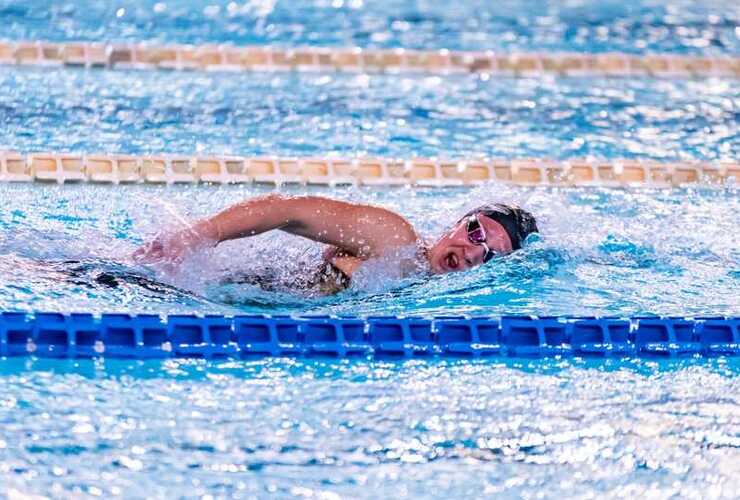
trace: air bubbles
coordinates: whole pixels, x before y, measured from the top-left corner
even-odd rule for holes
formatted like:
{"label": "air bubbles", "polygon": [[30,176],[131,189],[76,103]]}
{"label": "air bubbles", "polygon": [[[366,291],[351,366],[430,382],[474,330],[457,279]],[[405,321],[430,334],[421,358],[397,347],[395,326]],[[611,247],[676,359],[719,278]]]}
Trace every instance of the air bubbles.
{"label": "air bubbles", "polygon": [[242,10],[238,3],[232,1],[228,3],[226,9],[229,15],[230,16],[234,16],[240,13],[241,9]]}
{"label": "air bubbles", "polygon": [[221,7],[218,5],[213,4],[215,5],[209,5],[203,8],[203,14],[207,17],[214,18],[219,16],[221,12]]}

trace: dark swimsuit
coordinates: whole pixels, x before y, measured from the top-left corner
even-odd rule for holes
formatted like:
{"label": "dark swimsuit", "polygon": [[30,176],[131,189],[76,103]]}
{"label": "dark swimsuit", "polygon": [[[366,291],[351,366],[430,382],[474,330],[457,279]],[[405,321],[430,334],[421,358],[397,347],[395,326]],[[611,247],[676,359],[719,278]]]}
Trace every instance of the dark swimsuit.
{"label": "dark swimsuit", "polygon": [[[325,262],[310,276],[293,275],[289,276],[281,275],[273,270],[262,270],[258,273],[250,274],[233,274],[222,279],[220,283],[225,285],[232,284],[244,284],[255,285],[266,291],[287,291],[294,290],[303,291],[320,295],[330,295],[338,293],[350,287],[351,279],[347,274],[330,262]],[[83,285],[101,285],[112,288],[117,288],[124,284],[135,285],[156,293],[163,293],[182,292],[178,288],[163,283],[120,265],[103,261],[98,262],[90,261],[68,260],[51,264],[55,269],[68,275],[71,281]]]}
{"label": "dark swimsuit", "polygon": [[283,276],[271,269],[260,270],[260,272],[251,274],[244,273],[231,275],[220,282],[224,284],[247,284],[257,286],[266,291],[275,291],[298,290],[308,292],[313,292],[320,295],[330,295],[338,293],[350,287],[351,279],[347,274],[330,262],[325,262],[310,276],[293,275],[289,277]]}
{"label": "dark swimsuit", "polygon": [[66,274],[69,282],[88,287],[100,285],[110,288],[118,288],[124,285],[134,285],[159,295],[192,295],[190,292],[159,281],[114,262],[101,260],[100,261],[67,260],[54,262],[49,264],[55,271]]}
{"label": "dark swimsuit", "polygon": [[350,287],[351,279],[346,273],[330,262],[326,262],[319,270],[317,274],[320,291],[324,294],[328,295],[338,293]]}

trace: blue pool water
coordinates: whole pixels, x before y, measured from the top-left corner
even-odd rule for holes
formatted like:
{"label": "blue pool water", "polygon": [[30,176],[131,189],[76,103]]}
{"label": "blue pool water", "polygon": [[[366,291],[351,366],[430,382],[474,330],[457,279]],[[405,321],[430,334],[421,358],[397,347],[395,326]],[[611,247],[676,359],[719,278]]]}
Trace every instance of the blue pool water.
{"label": "blue pool water", "polygon": [[0,71],[0,145],[26,152],[51,150],[89,152],[212,154],[349,155],[472,157],[553,157],[561,159],[588,156],[604,158],[633,157],[661,160],[735,160],[740,154],[740,87],[734,79],[683,80],[599,78],[517,79],[473,75],[444,77],[316,74],[259,74],[11,69]]}
{"label": "blue pool water", "polygon": [[740,22],[740,8],[734,0],[691,1],[629,0],[571,0],[564,2],[549,2],[542,0],[468,0],[452,4],[430,0],[254,0],[244,1],[210,0],[167,1],[153,0],[119,0],[113,3],[84,0],[58,2],[1,0],[0,5],[0,25],[6,26],[1,36],[9,39],[85,40],[255,44],[384,47],[402,47],[426,49],[580,51],[594,52],[621,51],[636,53],[655,51],[676,53],[737,54],[740,49],[737,27]]}
{"label": "blue pool water", "polygon": [[[733,497],[740,489],[739,359],[633,360],[445,360],[400,362],[275,359],[248,361],[55,361],[32,358],[0,359],[0,495],[170,497],[564,497]],[[322,247],[278,234],[226,244],[209,254],[198,254],[177,273],[134,266],[129,253],[157,232],[273,188],[265,186],[73,186],[0,184],[0,310],[185,313],[477,314],[602,315],[740,315],[740,197],[735,185],[670,189],[530,188],[493,184],[473,189],[281,188],[284,193],[315,193],[390,207],[407,217],[426,236],[433,239],[470,207],[486,201],[518,201],[537,215],[543,234],[519,254],[465,274],[398,282],[381,262],[371,262],[352,288],[336,297],[311,297],[288,287],[269,292],[247,285],[223,285],[224,277],[278,267],[282,280],[308,271],[319,262]],[[736,80],[564,79],[308,74],[174,73],[7,68],[0,70],[0,147],[28,153],[41,150],[132,153],[328,155],[652,158],[656,160],[731,160],[740,157],[740,91]],[[738,54],[738,10],[736,2],[561,2],[461,2],[452,10],[434,2],[215,2],[0,2],[1,36],[12,39],[209,42],[516,49]],[[125,277],[116,288],[95,279],[103,272]]]}
{"label": "blue pool water", "polygon": [[274,360],[226,363],[178,362],[57,362],[18,360],[4,361],[0,402],[0,478],[3,490],[63,497],[123,495],[136,498],[213,497],[274,497],[375,498],[386,496],[436,498],[572,497],[649,495],[653,497],[732,498],[738,492],[740,367],[735,359],[661,364],[647,362],[509,361],[500,363],[460,361],[399,363]]}

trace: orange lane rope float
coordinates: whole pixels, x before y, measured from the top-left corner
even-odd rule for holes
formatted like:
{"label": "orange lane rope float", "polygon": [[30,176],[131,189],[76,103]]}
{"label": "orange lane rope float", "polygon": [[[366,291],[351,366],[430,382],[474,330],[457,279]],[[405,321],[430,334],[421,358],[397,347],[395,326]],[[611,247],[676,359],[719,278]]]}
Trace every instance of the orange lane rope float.
{"label": "orange lane rope float", "polygon": [[56,43],[40,41],[20,42],[0,41],[0,64],[183,70],[245,71],[279,71],[284,70],[315,71],[378,72],[398,73],[415,72],[440,74],[466,72],[492,73],[514,76],[536,76],[542,74],[574,76],[602,75],[607,76],[646,76],[695,78],[714,77],[740,77],[740,58],[732,56],[700,56],[673,54],[577,53],[514,53],[435,50],[338,48],[314,47],[282,48],[273,46],[191,45],[113,44],[80,42]]}
{"label": "orange lane rope float", "polygon": [[439,187],[472,186],[491,181],[525,185],[591,186],[678,186],[687,184],[736,185],[740,176],[740,162],[659,162],[630,159],[612,160],[574,159],[562,161],[547,159],[471,159],[467,160],[366,158],[293,158],[289,157],[187,156],[168,155],[144,156],[93,154],[83,155],[64,153],[34,153],[26,155],[10,151],[0,152],[0,182],[51,182],[55,183],[84,182],[121,184],[128,183],[214,183],[219,184],[244,183],[342,185],[401,185]]}

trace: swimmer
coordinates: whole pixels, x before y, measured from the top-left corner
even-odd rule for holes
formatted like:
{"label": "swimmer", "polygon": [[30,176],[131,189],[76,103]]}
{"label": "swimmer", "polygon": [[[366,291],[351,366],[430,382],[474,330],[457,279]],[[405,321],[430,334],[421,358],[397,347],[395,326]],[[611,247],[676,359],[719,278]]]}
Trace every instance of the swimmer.
{"label": "swimmer", "polygon": [[[397,263],[401,276],[411,275],[422,269],[434,274],[464,271],[481,265],[495,258],[520,249],[529,234],[538,231],[534,216],[518,207],[501,204],[483,205],[467,213],[433,243],[426,243],[406,219],[390,210],[368,205],[346,202],[318,196],[291,196],[271,194],[239,202],[212,216],[202,219],[175,233],[162,235],[138,248],[132,256],[136,263],[178,265],[191,252],[217,245],[222,242],[255,235],[273,230],[279,230],[329,245],[323,254],[324,262],[311,281],[300,286],[317,286],[322,294],[336,293],[349,287],[353,275],[365,261],[398,254]],[[411,253],[400,251],[411,248]]]}

